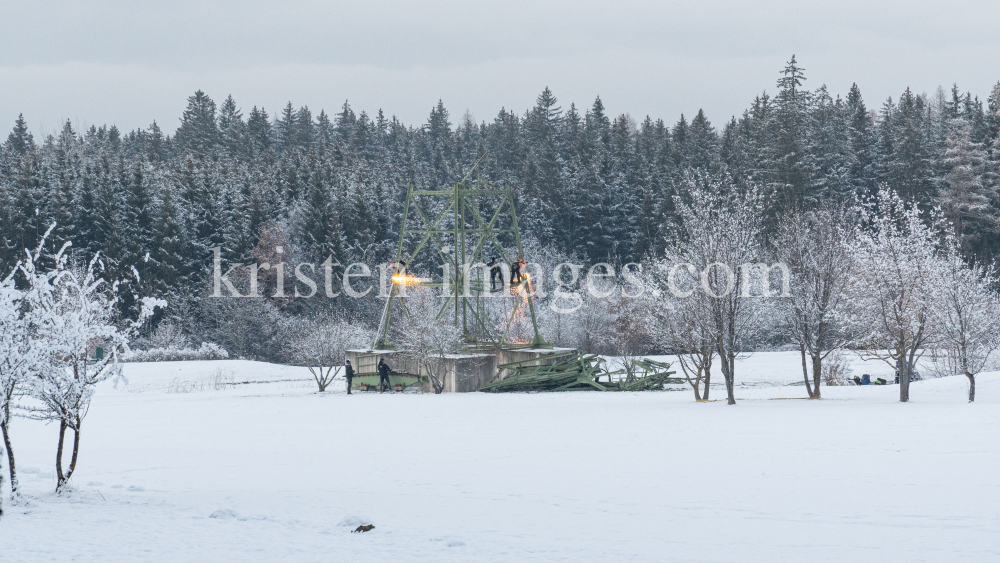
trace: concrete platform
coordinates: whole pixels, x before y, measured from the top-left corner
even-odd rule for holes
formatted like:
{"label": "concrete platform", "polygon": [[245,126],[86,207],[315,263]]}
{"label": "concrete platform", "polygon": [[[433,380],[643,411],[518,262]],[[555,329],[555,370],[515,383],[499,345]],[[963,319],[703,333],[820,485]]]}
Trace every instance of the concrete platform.
{"label": "concrete platform", "polygon": [[[400,351],[392,350],[348,350],[345,355],[355,368],[356,375],[352,389],[359,389],[364,385],[376,386],[378,382],[377,364],[381,358],[396,374],[390,375],[390,383],[394,386],[399,383],[403,387],[415,387],[424,392],[433,392],[433,387],[425,367],[412,360],[406,359]],[[449,354],[442,360],[434,360],[431,365],[436,375],[444,380],[444,392],[471,392],[476,391],[495,376],[497,369],[497,356],[493,354],[478,353],[474,354]]]}

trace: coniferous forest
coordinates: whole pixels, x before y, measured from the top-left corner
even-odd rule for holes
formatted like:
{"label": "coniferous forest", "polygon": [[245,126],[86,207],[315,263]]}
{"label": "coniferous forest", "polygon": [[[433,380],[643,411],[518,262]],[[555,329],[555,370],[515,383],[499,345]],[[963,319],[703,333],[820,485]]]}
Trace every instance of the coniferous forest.
{"label": "coniferous forest", "polygon": [[[26,248],[35,248],[50,225],[57,225],[44,244],[53,252],[70,240],[73,256],[83,261],[100,251],[108,279],[121,279],[135,268],[141,292],[165,297],[172,303],[167,315],[187,322],[187,332],[205,337],[239,330],[246,319],[256,319],[258,330],[266,334],[269,314],[309,314],[313,304],[254,304],[266,309],[228,322],[211,309],[226,306],[206,300],[214,247],[222,247],[227,261],[251,263],[275,245],[287,244],[299,257],[319,263],[332,254],[341,264],[387,262],[394,255],[407,185],[428,190],[452,185],[485,154],[476,174],[514,190],[522,235],[555,252],[586,262],[626,263],[661,253],[676,223],[675,200],[698,179],[726,178],[735,189],[752,184],[769,194],[771,220],[793,210],[811,208],[824,201],[870,197],[883,185],[925,208],[939,206],[961,237],[964,254],[987,263],[997,257],[1000,228],[1000,83],[983,99],[956,86],[925,95],[906,89],[896,98],[866,102],[857,85],[843,95],[813,86],[794,58],[779,72],[774,93],[759,95],[739,117],[715,123],[703,112],[671,119],[609,115],[599,97],[586,106],[565,103],[546,87],[529,110],[501,109],[493,119],[478,122],[455,115],[440,101],[422,124],[405,124],[385,112],[356,111],[347,102],[332,112],[288,105],[275,112],[227,97],[219,103],[201,90],[190,96],[175,134],[167,135],[155,121],[146,130],[122,131],[113,125],[78,131],[68,121],[57,135],[35,138],[29,116],[20,116],[0,150],[0,272],[9,272]],[[250,356],[274,357],[266,348],[233,351]]]}

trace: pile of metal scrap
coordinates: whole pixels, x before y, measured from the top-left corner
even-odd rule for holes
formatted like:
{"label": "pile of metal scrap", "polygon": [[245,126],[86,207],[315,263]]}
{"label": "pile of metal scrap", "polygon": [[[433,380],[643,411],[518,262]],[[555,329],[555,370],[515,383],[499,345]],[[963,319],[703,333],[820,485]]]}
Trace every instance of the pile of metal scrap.
{"label": "pile of metal scrap", "polygon": [[670,363],[656,361],[648,359],[632,359],[632,369],[627,371],[623,369],[607,373],[612,380],[613,376],[628,373],[632,374],[631,379],[618,379],[615,383],[620,391],[630,391],[662,390],[665,383],[684,383],[683,378],[670,378],[676,371],[669,371]]}
{"label": "pile of metal scrap", "polygon": [[[626,371],[608,371],[604,359],[595,354],[585,354],[575,351],[550,356],[544,359],[547,363],[539,364],[538,358],[498,365],[498,377],[479,390],[487,392],[573,391],[595,390],[600,391],[638,391],[662,389],[665,383],[681,382],[680,378],[675,381],[668,377],[676,372],[668,371],[670,364],[648,360],[634,360],[634,374],[642,374],[629,381],[613,379]],[[609,381],[598,382],[605,375]]]}

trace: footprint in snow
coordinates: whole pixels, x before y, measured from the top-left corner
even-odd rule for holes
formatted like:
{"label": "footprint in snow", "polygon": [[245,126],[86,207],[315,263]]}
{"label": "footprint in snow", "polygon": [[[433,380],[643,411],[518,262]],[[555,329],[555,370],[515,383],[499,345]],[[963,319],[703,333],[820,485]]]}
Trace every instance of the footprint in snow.
{"label": "footprint in snow", "polygon": [[87,483],[87,486],[91,486],[96,487],[103,486],[103,484],[102,482],[92,481]]}
{"label": "footprint in snow", "polygon": [[467,545],[462,541],[453,539],[437,538],[431,538],[430,542],[431,541],[438,542],[445,542],[445,545],[449,547],[461,547]]}
{"label": "footprint in snow", "polygon": [[243,521],[247,520],[238,513],[231,509],[220,509],[213,512],[209,515],[209,518],[224,520],[235,520]]}
{"label": "footprint in snow", "polygon": [[144,488],[143,487],[135,486],[129,486],[127,490],[131,492],[144,492]]}

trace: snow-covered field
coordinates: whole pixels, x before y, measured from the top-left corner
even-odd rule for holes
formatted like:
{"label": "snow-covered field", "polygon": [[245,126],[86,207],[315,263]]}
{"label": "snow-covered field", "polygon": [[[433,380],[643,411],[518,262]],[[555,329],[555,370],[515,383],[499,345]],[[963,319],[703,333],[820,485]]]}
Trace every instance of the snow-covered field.
{"label": "snow-covered field", "polygon": [[[315,393],[306,369],[241,361],[189,362],[127,365],[128,387],[101,386],[83,428],[81,454],[73,494],[53,496],[56,426],[17,419],[11,427],[26,503],[8,509],[0,524],[0,561],[7,563],[54,561],[362,561],[646,561],[723,562],[1000,561],[1000,372],[982,375],[975,404],[965,402],[967,380],[955,377],[913,383],[911,404],[898,404],[898,387],[823,387],[824,401],[771,399],[803,397],[800,367],[797,353],[759,353],[740,363],[739,404],[695,403],[691,392],[514,394],[373,394]],[[886,377],[889,367],[856,362],[855,371]],[[351,534],[353,526],[374,523],[371,533]]]}

